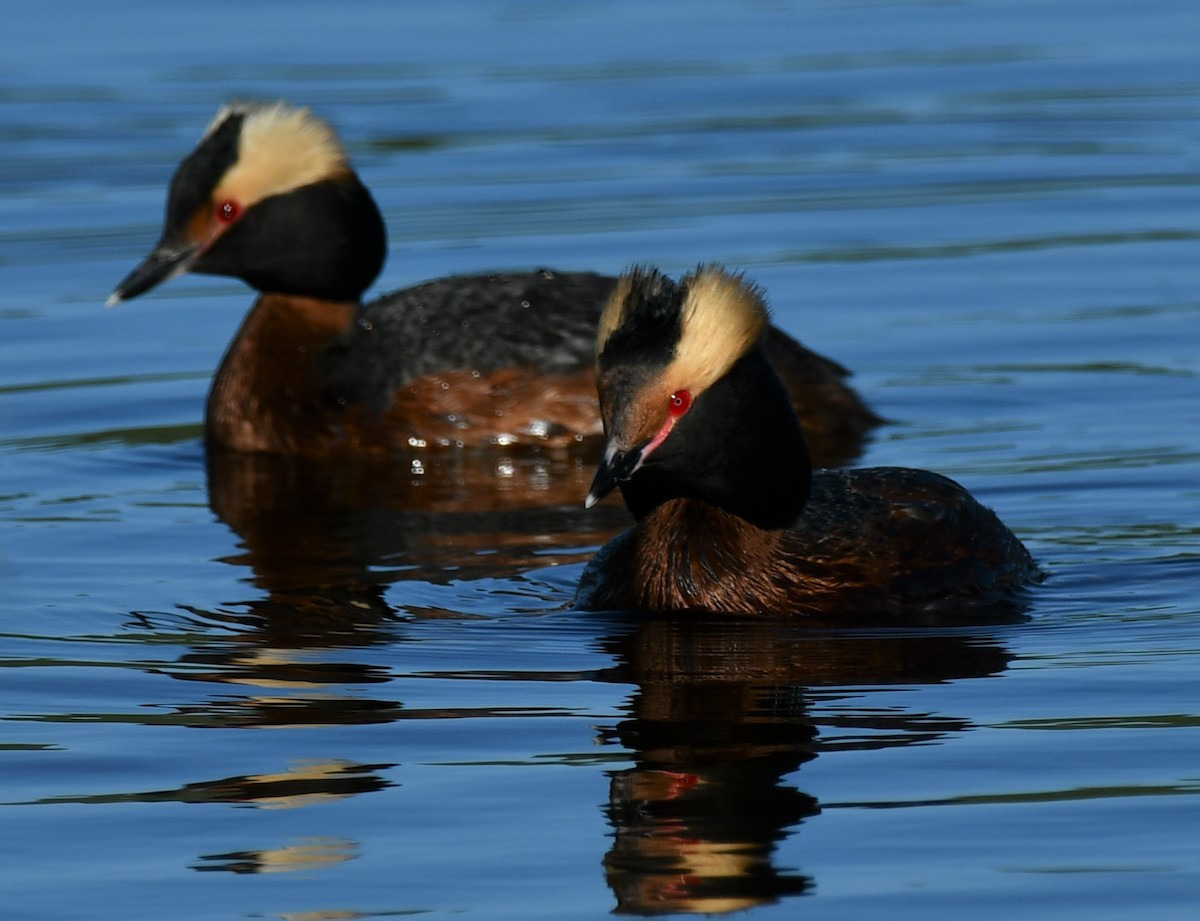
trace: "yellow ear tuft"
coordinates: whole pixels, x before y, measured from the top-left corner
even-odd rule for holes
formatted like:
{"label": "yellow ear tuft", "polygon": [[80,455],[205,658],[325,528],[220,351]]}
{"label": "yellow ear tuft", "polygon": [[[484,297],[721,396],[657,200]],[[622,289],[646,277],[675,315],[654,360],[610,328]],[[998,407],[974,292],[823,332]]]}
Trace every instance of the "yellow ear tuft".
{"label": "yellow ear tuft", "polygon": [[719,266],[707,265],[684,277],[680,283],[687,293],[682,309],[680,339],[667,377],[676,387],[690,389],[694,396],[702,392],[726,374],[733,365],[760,341],[769,322],[769,316],[761,290],[739,273],[732,273]]}
{"label": "yellow ear tuft", "polygon": [[237,161],[221,180],[213,198],[232,198],[247,207],[265,198],[287,192],[350,171],[347,155],[332,127],[305,108],[291,107],[281,102],[267,105],[231,105],[223,107],[208,130],[209,134],[227,118],[238,113],[243,116]]}

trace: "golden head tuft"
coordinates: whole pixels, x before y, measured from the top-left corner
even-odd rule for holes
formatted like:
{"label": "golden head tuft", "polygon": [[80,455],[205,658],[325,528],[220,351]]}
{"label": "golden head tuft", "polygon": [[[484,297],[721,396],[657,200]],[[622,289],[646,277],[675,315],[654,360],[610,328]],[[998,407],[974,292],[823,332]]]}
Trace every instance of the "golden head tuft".
{"label": "golden head tuft", "polygon": [[761,341],[769,322],[769,315],[761,289],[738,273],[732,273],[717,265],[704,265],[683,278],[680,283],[686,293],[681,310],[680,337],[668,375],[675,386],[690,389],[694,395],[702,392],[727,373],[736,362]]}
{"label": "golden head tuft", "polygon": [[246,207],[271,196],[285,193],[351,171],[348,157],[332,127],[305,108],[292,107],[280,102],[269,104],[235,104],[224,106],[206,131],[206,138],[230,117],[241,115],[243,119],[239,140],[237,161],[222,178],[213,197],[231,197]]}

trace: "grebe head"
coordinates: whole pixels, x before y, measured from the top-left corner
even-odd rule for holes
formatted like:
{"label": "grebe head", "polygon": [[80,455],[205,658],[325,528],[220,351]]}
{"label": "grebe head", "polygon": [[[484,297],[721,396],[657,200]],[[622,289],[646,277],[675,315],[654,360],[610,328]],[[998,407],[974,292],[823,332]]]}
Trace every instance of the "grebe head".
{"label": "grebe head", "polygon": [[152,253],[118,285],[109,299],[109,306],[137,296],[182,273],[193,272],[239,277],[260,290],[338,300],[356,300],[381,270],[387,238],[377,207],[353,171],[345,151],[332,128],[306,109],[276,103],[227,105],[220,110],[195,149],[180,163],[170,185],[162,237]]}
{"label": "grebe head", "polygon": [[781,526],[796,516],[806,497],[810,472],[804,440],[784,388],[768,364],[761,344],[770,319],[761,291],[741,276],[717,266],[702,266],[676,283],[654,269],[635,268],[622,277],[605,309],[599,326],[596,369],[601,410],[607,440],[605,453],[585,503],[589,508],[619,485],[634,517],[642,518],[661,503],[673,498],[701,498],[765,526]]}

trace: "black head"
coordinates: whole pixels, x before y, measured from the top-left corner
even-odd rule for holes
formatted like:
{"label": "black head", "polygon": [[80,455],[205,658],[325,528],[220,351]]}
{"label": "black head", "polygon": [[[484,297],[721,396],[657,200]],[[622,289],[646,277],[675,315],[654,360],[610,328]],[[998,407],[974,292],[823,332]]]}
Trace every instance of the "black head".
{"label": "black head", "polygon": [[597,378],[607,448],[586,503],[591,506],[618,484],[630,509],[639,520],[663,502],[676,498],[696,498],[711,502],[762,527],[781,527],[793,521],[807,498],[811,474],[805,442],[786,391],[766,359],[762,344],[769,317],[760,291],[741,277],[715,267],[702,267],[676,283],[654,270],[636,269],[622,277],[601,319],[597,353]]}
{"label": "black head", "polygon": [[175,276],[188,271],[238,277],[262,291],[334,300],[358,300],[380,271],[386,250],[386,232],[377,206],[352,169],[333,130],[306,110],[279,104],[268,106],[230,106],[221,110],[199,144],[180,164],[171,182],[162,237],[156,249],[114,291],[109,304],[132,298]]}

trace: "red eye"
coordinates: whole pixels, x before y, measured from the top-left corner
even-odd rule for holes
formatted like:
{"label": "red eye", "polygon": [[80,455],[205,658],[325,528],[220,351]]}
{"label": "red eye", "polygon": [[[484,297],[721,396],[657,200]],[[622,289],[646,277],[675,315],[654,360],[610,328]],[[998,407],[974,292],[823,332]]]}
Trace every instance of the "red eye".
{"label": "red eye", "polygon": [[685,390],[679,390],[672,394],[670,400],[668,410],[670,416],[679,417],[685,414],[689,409],[692,403],[692,397],[689,391]]}
{"label": "red eye", "polygon": [[229,225],[235,222],[241,217],[242,209],[240,205],[234,200],[227,199],[218,203],[215,208],[214,213],[215,220],[219,223],[225,225]]}

